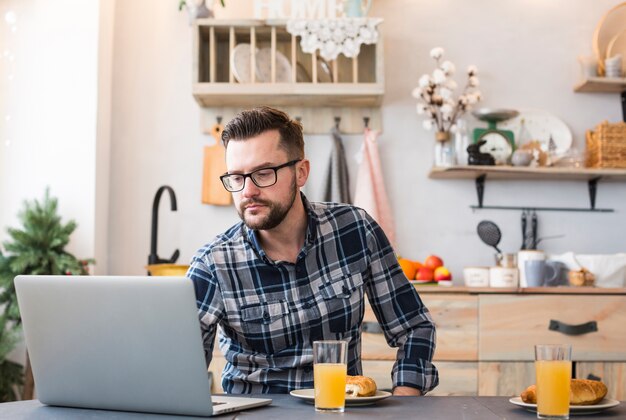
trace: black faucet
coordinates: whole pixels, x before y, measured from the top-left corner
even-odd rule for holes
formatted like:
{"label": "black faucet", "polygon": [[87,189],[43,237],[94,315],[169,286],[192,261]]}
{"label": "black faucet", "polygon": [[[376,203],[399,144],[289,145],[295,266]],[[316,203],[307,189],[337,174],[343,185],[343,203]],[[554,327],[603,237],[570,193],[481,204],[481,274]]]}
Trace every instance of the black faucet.
{"label": "black faucet", "polygon": [[151,233],[151,242],[150,253],[148,257],[148,264],[153,265],[151,264],[169,263],[174,264],[177,260],[180,254],[177,248],[170,259],[162,259],[157,256],[157,242],[158,220],[158,212],[160,200],[164,190],[169,193],[172,211],[177,211],[177,206],[176,197],[174,191],[170,186],[164,185],[159,188],[154,198],[152,210]]}

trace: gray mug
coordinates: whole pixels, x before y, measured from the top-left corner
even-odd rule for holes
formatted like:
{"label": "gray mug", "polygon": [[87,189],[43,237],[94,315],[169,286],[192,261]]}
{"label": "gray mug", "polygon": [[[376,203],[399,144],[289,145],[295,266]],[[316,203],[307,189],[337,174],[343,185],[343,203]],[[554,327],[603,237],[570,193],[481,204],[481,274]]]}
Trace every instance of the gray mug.
{"label": "gray mug", "polygon": [[525,273],[527,285],[529,287],[539,287],[552,284],[557,280],[560,273],[554,264],[549,264],[544,260],[529,260],[525,262]]}

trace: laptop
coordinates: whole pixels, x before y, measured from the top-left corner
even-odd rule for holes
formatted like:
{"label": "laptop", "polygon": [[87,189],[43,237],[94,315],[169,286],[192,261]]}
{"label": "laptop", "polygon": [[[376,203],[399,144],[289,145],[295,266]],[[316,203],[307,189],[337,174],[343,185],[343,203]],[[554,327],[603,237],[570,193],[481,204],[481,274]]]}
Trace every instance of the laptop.
{"label": "laptop", "polygon": [[44,404],[72,407],[184,415],[211,416],[270,404],[272,400],[268,399],[222,396],[210,396],[210,384],[203,348],[194,287],[190,279],[183,277],[82,276],[16,276],[15,284],[26,343],[32,366],[38,399]]}

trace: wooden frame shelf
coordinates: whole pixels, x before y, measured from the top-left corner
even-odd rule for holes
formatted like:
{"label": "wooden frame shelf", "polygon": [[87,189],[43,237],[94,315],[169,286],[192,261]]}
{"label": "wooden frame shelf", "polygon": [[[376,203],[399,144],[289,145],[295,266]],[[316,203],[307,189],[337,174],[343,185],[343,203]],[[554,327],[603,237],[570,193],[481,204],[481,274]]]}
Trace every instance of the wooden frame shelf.
{"label": "wooden frame shelf", "polygon": [[[287,32],[285,20],[230,20],[198,19],[194,28],[193,96],[201,107],[248,107],[262,104],[299,107],[379,107],[384,93],[382,30],[378,27],[379,39],[377,44],[361,46],[359,57],[347,58],[342,55],[327,63],[315,54],[303,53],[300,44],[300,38]],[[240,83],[236,80],[231,64],[231,58],[236,45],[247,42],[251,46],[250,61],[250,83]],[[271,53],[270,68],[270,80],[263,82],[256,80],[256,51],[261,48],[269,48]],[[277,82],[277,57],[280,53],[287,58],[291,67],[290,82]]]}
{"label": "wooden frame shelf", "polygon": [[585,79],[578,83],[574,88],[574,92],[589,93],[621,93],[626,91],[626,78],[617,78],[595,77]]}

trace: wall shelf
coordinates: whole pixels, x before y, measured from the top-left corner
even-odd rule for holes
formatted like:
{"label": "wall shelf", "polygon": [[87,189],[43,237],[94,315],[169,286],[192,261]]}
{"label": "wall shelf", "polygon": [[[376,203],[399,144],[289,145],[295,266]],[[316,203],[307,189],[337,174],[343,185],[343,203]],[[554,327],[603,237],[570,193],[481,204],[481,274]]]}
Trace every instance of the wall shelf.
{"label": "wall shelf", "polygon": [[[451,167],[433,167],[428,175],[430,179],[474,179],[477,193],[478,204],[470,206],[472,209],[519,210],[551,211],[568,212],[613,212],[613,209],[606,209],[596,208],[595,201],[598,181],[626,181],[626,169],[570,168],[549,167],[536,168],[504,166],[455,166]],[[485,182],[487,178],[499,180],[578,180],[587,181],[589,193],[590,206],[578,208],[568,207],[507,206],[487,206],[483,205]]]}
{"label": "wall shelf", "polygon": [[[300,45],[300,38],[287,32],[285,20],[234,20],[198,19],[194,27],[193,96],[201,107],[249,107],[263,104],[280,106],[309,107],[380,107],[384,91],[382,28],[378,27],[379,39],[376,44],[362,46],[358,57],[350,58],[340,55],[337,59],[327,62],[317,55],[304,53]],[[239,83],[230,64],[235,47],[243,43],[250,44],[250,82]],[[271,51],[270,69],[266,69],[271,76],[269,81],[257,80],[256,66],[258,50],[265,48]],[[288,82],[277,80],[279,61],[276,57],[282,54],[288,61],[291,73]]]}
{"label": "wall shelf", "polygon": [[621,93],[622,116],[622,120],[626,122],[626,78],[617,78],[595,77],[585,79],[577,84],[574,89],[575,92],[586,93]]}

